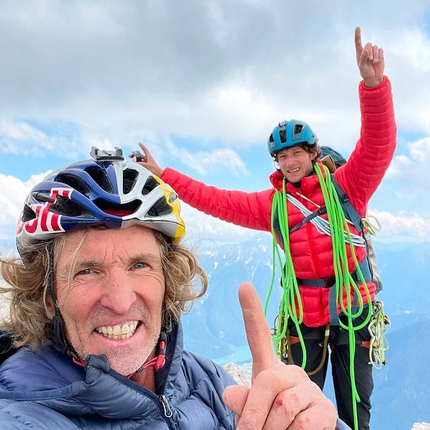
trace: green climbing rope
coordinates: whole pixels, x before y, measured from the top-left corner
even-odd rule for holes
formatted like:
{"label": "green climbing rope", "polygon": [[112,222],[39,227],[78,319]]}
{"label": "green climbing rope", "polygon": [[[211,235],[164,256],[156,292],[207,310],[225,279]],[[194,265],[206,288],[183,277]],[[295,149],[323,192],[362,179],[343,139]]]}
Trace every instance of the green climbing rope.
{"label": "green climbing rope", "polygon": [[[354,424],[356,430],[358,426],[357,404],[360,400],[356,386],[354,362],[356,344],[355,337],[355,332],[368,325],[372,315],[371,297],[364,277],[357,260],[350,230],[336,190],[332,182],[330,173],[327,167],[315,163],[315,171],[320,184],[327,212],[328,224],[332,241],[333,255],[333,263],[335,278],[336,298],[336,304],[347,318],[347,325],[340,321],[338,325],[347,330],[348,334],[350,353],[350,370]],[[303,308],[299,289],[291,256],[288,219],[288,211],[286,187],[284,177],[282,193],[277,190],[274,195],[272,206],[272,217],[273,261],[279,263],[281,270],[282,297],[273,337],[276,350],[281,353],[280,346],[287,335],[288,319],[291,318],[296,327],[302,350],[302,360],[301,367],[305,369],[307,357],[303,336],[300,329],[300,325],[303,320]],[[368,305],[366,307],[360,292],[359,285],[355,282],[348,268],[348,250],[350,256],[353,260],[358,278],[364,289]],[[283,261],[277,245],[276,231],[274,227],[275,213],[278,217],[279,229],[285,251]],[[272,269],[272,278],[265,304],[265,313],[273,290],[275,267],[275,263]],[[362,324],[354,325],[354,320],[362,315],[366,308],[368,313]],[[352,298],[356,298],[357,303],[353,305]],[[324,174],[320,168],[324,168]]]}

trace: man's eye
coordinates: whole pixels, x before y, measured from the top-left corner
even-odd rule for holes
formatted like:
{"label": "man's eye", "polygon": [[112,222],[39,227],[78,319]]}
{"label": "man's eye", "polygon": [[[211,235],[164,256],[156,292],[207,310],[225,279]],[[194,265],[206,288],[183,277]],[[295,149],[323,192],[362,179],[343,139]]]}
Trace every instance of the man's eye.
{"label": "man's eye", "polygon": [[139,263],[135,263],[133,266],[134,269],[142,269],[147,267],[148,266],[147,264],[142,262],[137,262]]}
{"label": "man's eye", "polygon": [[91,273],[91,269],[83,269],[76,273],[76,276],[83,275],[87,275]]}

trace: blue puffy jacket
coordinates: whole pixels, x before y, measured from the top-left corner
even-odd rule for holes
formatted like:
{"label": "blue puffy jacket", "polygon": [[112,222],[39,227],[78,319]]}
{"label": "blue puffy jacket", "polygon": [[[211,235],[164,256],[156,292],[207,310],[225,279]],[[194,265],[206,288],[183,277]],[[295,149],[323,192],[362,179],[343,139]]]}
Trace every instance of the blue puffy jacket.
{"label": "blue puffy jacket", "polygon": [[166,364],[156,375],[156,394],[122,376],[111,369],[105,356],[89,356],[83,369],[48,344],[35,351],[25,348],[20,349],[0,366],[0,429],[42,429],[51,430],[102,429],[117,430],[146,429],[150,430],[173,429],[193,430],[202,429],[226,430],[234,429],[234,415],[223,403],[221,396],[225,387],[234,383],[233,379],[221,368],[209,360],[183,350],[182,331],[179,325],[169,337],[166,356]]}

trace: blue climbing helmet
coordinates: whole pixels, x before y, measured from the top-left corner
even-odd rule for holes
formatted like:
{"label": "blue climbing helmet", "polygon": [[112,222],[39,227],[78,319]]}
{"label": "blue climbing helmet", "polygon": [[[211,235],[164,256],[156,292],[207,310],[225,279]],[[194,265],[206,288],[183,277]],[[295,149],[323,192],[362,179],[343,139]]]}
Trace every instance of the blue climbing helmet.
{"label": "blue climbing helmet", "polygon": [[316,135],[312,130],[308,124],[302,121],[291,119],[293,120],[280,122],[273,130],[268,140],[268,149],[271,156],[274,157],[276,153],[283,149],[292,147],[303,143],[311,146],[317,143],[318,139]]}

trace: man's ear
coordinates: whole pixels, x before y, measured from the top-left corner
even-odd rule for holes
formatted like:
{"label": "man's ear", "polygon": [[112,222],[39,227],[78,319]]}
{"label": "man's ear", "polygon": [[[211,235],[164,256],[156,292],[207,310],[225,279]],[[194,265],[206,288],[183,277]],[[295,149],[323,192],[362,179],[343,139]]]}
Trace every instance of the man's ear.
{"label": "man's ear", "polygon": [[313,150],[311,154],[311,161],[313,161],[317,158],[318,154],[318,151],[317,150]]}
{"label": "man's ear", "polygon": [[46,300],[45,310],[46,316],[47,316],[49,320],[51,320],[55,314],[55,310],[54,305],[52,299],[52,297],[48,296]]}

